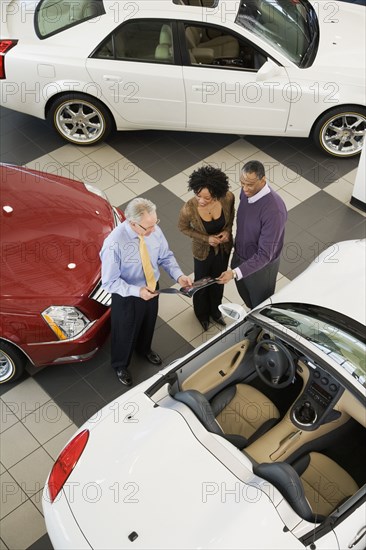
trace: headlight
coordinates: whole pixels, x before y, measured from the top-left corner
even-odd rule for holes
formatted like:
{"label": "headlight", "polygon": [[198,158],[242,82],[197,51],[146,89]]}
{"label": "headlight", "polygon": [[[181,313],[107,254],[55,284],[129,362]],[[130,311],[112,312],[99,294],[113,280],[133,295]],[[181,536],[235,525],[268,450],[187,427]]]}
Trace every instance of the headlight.
{"label": "headlight", "polygon": [[96,187],[92,186],[91,184],[87,183],[84,182],[84,185],[88,191],[97,195],[109,202],[109,200],[106,194],[101,190]]}
{"label": "headlight", "polygon": [[83,331],[90,323],[89,319],[80,311],[76,308],[68,306],[51,306],[42,312],[42,316],[60,340],[72,339]]}

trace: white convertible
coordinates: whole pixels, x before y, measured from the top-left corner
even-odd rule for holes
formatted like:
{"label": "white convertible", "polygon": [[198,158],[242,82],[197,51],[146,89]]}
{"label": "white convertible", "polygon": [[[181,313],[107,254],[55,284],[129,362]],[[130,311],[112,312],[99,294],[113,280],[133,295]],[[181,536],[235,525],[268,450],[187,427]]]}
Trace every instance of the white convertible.
{"label": "white convertible", "polygon": [[321,254],[306,271],[281,291],[242,318],[239,306],[227,304],[221,308],[238,321],[217,336],[106,406],[81,428],[61,453],[50,474],[44,490],[43,506],[48,532],[55,550],[80,549],[278,549],[364,549],[366,540],[365,513],[366,450],[365,445],[365,259],[366,241],[339,242]]}
{"label": "white convertible", "polygon": [[48,120],[63,138],[77,145],[95,144],[106,138],[112,129],[123,130],[156,129],[296,137],[312,137],[322,150],[337,157],[349,157],[361,151],[366,129],[365,88],[365,7],[344,2],[317,0],[139,0],[130,1],[100,0],[7,0],[2,3],[2,33],[0,43],[0,91],[2,103],[5,107]]}

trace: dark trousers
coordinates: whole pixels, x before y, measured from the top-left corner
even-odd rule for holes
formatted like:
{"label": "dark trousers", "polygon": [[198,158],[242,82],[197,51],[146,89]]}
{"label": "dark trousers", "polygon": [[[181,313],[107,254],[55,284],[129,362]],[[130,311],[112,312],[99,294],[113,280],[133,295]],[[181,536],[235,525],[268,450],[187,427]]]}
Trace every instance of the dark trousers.
{"label": "dark trousers", "polygon": [[121,368],[127,369],[130,363],[132,355],[134,350],[143,355],[150,351],[158,310],[158,297],[152,299],[147,301],[137,297],[122,297],[117,294],[112,294],[111,313],[111,361],[112,367],[116,370]]}
{"label": "dark trousers", "polygon": [[[246,277],[239,280],[235,280],[236,286],[239,293],[245,304],[251,309],[255,307],[274,293],[276,284],[276,280],[279,269],[280,259],[279,257],[278,259],[256,272]],[[234,253],[231,263],[232,268],[238,267],[242,262],[235,252]]]}
{"label": "dark trousers", "polygon": [[[193,295],[193,306],[196,317],[201,321],[208,321],[210,316],[216,318],[221,315],[218,309],[218,305],[220,305],[223,297],[224,285],[218,284],[213,284],[201,290],[200,290]],[[194,271],[195,281],[206,277],[218,277],[221,273],[227,269],[229,258],[229,254],[219,251],[216,256],[212,247],[208,256],[205,260],[200,260],[194,259]]]}

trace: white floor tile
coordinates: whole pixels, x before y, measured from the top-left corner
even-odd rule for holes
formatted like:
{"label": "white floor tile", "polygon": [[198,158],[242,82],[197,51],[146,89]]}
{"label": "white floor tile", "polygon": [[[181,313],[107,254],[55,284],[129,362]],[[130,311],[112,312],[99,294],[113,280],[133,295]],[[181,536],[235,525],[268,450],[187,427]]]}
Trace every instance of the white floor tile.
{"label": "white floor tile", "polygon": [[0,537],[0,550],[9,550],[7,546],[6,546],[4,542]]}
{"label": "white floor tile", "polygon": [[44,486],[47,477],[54,463],[53,459],[49,455],[44,449],[40,447],[8,470],[10,474],[11,474],[22,489],[29,497],[40,491]]}
{"label": "white floor tile", "polygon": [[[179,314],[186,309],[190,307],[179,295],[175,294],[161,294],[159,298],[159,317],[166,322],[168,322]],[[192,300],[191,305],[192,307]]]}
{"label": "white floor tile", "polygon": [[121,160],[122,156],[121,154],[109,145],[106,144],[102,147],[101,147],[94,151],[90,152],[86,149],[86,153],[90,159],[94,162],[98,163],[103,168],[112,163]]}
{"label": "white floor tile", "polygon": [[16,550],[25,550],[46,533],[46,529],[43,516],[41,514],[31,501],[27,499],[27,501],[2,520],[1,533],[1,537],[9,549]]}
{"label": "white floor tile", "polygon": [[188,308],[178,315],[171,320],[169,324],[181,337],[190,342],[202,333],[203,331],[202,327],[199,322],[195,316],[192,308]]}
{"label": "white floor tile", "polygon": [[144,172],[145,171],[140,170],[134,174],[130,177],[124,179],[123,182],[124,185],[137,195],[141,195],[145,193],[149,190],[158,185],[158,182],[153,178]]}
{"label": "white floor tile", "polygon": [[1,495],[0,518],[1,520],[10,513],[27,500],[27,496],[13,477],[7,471],[0,476]]}
{"label": "white floor tile", "polygon": [[23,421],[24,425],[41,444],[45,443],[61,432],[72,424],[72,422],[69,418],[60,408],[56,403],[51,400],[50,401],[26,417]]}
{"label": "white floor tile", "polygon": [[97,182],[100,178],[102,168],[97,162],[93,161],[90,157],[85,155],[76,160],[69,161],[65,161],[63,165],[70,173],[70,177],[77,180],[93,184],[93,182]]}
{"label": "white floor tile", "polygon": [[12,426],[19,421],[18,417],[9,409],[2,399],[0,399],[0,433],[4,432],[6,430]]}
{"label": "white floor tile", "polygon": [[129,189],[122,183],[118,183],[104,190],[107,196],[112,205],[119,206],[131,200],[138,196]]}
{"label": "white floor tile", "polygon": [[270,167],[266,175],[268,181],[270,185],[274,184],[280,188],[285,186],[291,183],[295,183],[300,181],[302,177],[299,173],[292,169],[280,163],[277,163]]}
{"label": "white floor tile", "polygon": [[162,185],[177,196],[181,197],[187,193],[188,185],[188,176],[182,172],[162,183]]}
{"label": "white floor tile", "polygon": [[135,180],[136,176],[140,169],[136,165],[126,158],[122,156],[118,161],[115,161],[105,166],[105,170],[114,176],[115,180],[119,182],[125,181],[133,184]]}
{"label": "white floor tile", "polygon": [[301,202],[309,198],[314,195],[320,191],[318,187],[304,178],[301,178],[297,180],[287,184],[282,188],[282,190],[292,195]]}
{"label": "white floor tile", "polygon": [[217,152],[205,158],[204,162],[217,168],[221,170],[226,173],[233,166],[238,164],[238,159],[227,150],[222,149]]}
{"label": "white floor tile", "polygon": [[224,149],[241,161],[241,165],[243,165],[245,160],[249,157],[256,154],[258,152],[258,148],[250,143],[244,139],[240,139],[225,147]]}
{"label": "white floor tile", "polygon": [[5,393],[2,398],[8,407],[20,420],[40,407],[50,400],[50,397],[39,385],[33,378],[28,378],[16,386],[12,389]]}
{"label": "white floor tile", "polygon": [[51,152],[49,155],[61,164],[65,163],[69,163],[81,158],[87,154],[87,148],[82,151],[73,145],[71,144],[67,144]]}
{"label": "white floor tile", "polygon": [[7,430],[1,435],[0,460],[6,468],[9,468],[39,447],[39,443],[24,426],[20,421]]}
{"label": "white floor tile", "polygon": [[277,192],[282,198],[284,200],[286,207],[288,211],[295,207],[296,206],[302,202],[291,194],[289,192],[288,194],[285,190],[281,189]]}
{"label": "white floor tile", "polygon": [[353,189],[353,184],[343,178],[342,178],[337,181],[327,186],[324,190],[327,193],[344,203],[348,203],[352,197]]}

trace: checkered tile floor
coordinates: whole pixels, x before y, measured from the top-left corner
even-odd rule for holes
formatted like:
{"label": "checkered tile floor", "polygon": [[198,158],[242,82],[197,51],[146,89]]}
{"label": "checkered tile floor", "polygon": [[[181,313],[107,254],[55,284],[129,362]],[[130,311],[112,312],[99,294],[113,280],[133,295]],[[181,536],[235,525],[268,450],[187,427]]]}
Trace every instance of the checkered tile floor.
{"label": "checkered tile floor", "polygon": [[[185,200],[190,196],[187,192],[187,178],[194,168],[204,163],[214,164],[226,172],[230,179],[232,192],[238,197],[240,168],[247,159],[258,159],[264,163],[270,184],[281,194],[289,211],[285,244],[281,261],[278,287],[284,285],[305,269],[315,256],[331,243],[365,236],[365,215],[349,205],[358,163],[357,159],[337,160],[325,156],[317,150],[309,140],[154,131],[116,133],[100,146],[83,148],[67,145],[42,121],[17,113],[1,109],[1,161],[30,167],[86,180],[104,190],[113,204],[122,207],[133,197],[143,195],[157,204],[162,227],[183,270],[189,275],[193,268],[189,239],[179,233],[177,226],[177,215]],[[1,523],[0,550],[45,549],[52,548],[46,532],[41,505],[41,494],[45,479],[59,451],[79,426],[99,409],[125,391],[110,368],[108,341],[95,358],[82,365],[59,365],[37,370],[28,364],[26,376],[15,383],[0,387],[1,449],[0,459],[1,499],[0,503]],[[161,297],[158,321],[154,338],[154,349],[159,352],[166,364],[196,347],[219,330],[213,327],[205,334],[193,314],[190,299],[167,295]],[[135,356],[130,368],[136,384],[153,373],[156,369]],[[225,287],[224,300],[242,303],[233,283]],[[163,273],[161,283],[170,287],[172,281]]]}

